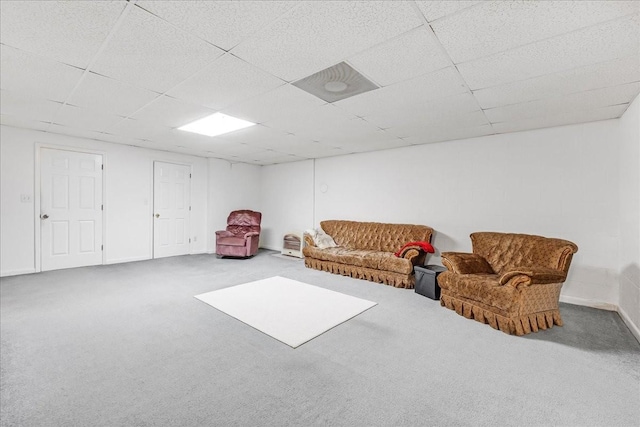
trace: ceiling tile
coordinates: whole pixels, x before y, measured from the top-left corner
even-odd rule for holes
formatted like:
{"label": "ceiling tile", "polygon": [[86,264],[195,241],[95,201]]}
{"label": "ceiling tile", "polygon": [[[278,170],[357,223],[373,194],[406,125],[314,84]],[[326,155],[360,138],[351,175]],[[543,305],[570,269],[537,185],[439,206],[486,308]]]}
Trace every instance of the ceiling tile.
{"label": "ceiling tile", "polygon": [[395,149],[405,147],[411,145],[408,141],[398,138],[393,138],[379,141],[363,141],[355,143],[346,144],[340,147],[344,152],[349,154],[354,153],[359,153],[384,150]]}
{"label": "ceiling tile", "polygon": [[176,98],[218,110],[262,93],[266,92],[284,84],[283,81],[230,54],[226,54],[218,59],[213,63],[171,90],[167,94]]}
{"label": "ceiling tile", "polygon": [[[624,16],[640,7],[640,2],[477,2],[333,1],[281,2],[209,1],[170,2],[119,1],[1,2],[0,103],[3,124],[135,146],[260,165],[340,155],[619,117],[640,89],[640,12]],[[383,87],[344,100],[328,104],[288,83],[333,65],[345,60]],[[260,125],[214,138],[179,131],[177,127],[216,111],[256,122]],[[461,58],[475,58],[452,66],[444,45]]]}
{"label": "ceiling tile", "polygon": [[274,142],[273,144],[269,144],[269,149],[276,151],[280,153],[285,153],[294,155],[290,153],[296,153],[295,155],[302,155],[299,153],[305,153],[309,150],[314,148],[316,143],[303,138],[298,137],[289,135],[285,138]]}
{"label": "ceiling tile", "polygon": [[229,50],[267,24],[273,21],[294,7],[296,3],[289,1],[190,1],[142,1],[135,4],[141,7],[182,29],[225,50]]}
{"label": "ceiling tile", "polygon": [[537,77],[490,88],[477,90],[473,94],[483,108],[493,108],[499,106],[513,104],[604,87],[640,81],[640,59],[636,56],[629,56],[623,58],[568,70],[554,74]]}
{"label": "ceiling tile", "polygon": [[417,125],[421,124],[430,125],[437,125],[441,120],[455,116],[481,110],[476,101],[470,93],[465,93],[430,101],[426,101],[421,104],[413,104],[374,113],[365,116],[366,120],[381,128],[388,128],[396,126]]}
{"label": "ceiling tile", "polygon": [[[327,139],[327,141],[317,142],[312,141],[308,138],[302,137],[296,135],[286,134],[280,131],[262,126],[255,126],[257,127],[248,128],[222,137],[226,141],[233,142],[239,144],[243,144],[260,149],[268,150],[272,154],[265,156],[263,151],[260,152],[261,158],[268,159],[271,164],[273,159],[284,154],[301,158],[311,158],[319,156],[325,157],[354,152],[354,148],[342,146],[345,141],[340,141]],[[369,143],[369,149],[380,145],[379,140],[372,136],[366,139]],[[357,145],[355,141],[342,135],[352,145]],[[386,136],[385,141],[394,138]],[[389,146],[392,144],[388,143],[384,146]]]}
{"label": "ceiling tile", "polygon": [[334,103],[335,106],[358,116],[366,116],[377,112],[402,108],[409,106],[423,104],[429,101],[466,92],[468,91],[465,83],[454,67],[450,67],[372,91],[344,100]]}
{"label": "ceiling tile", "polygon": [[297,156],[308,158],[315,158],[330,157],[340,155],[349,154],[342,149],[318,142],[305,142],[294,148],[290,149],[290,154],[293,154]]}
{"label": "ceiling tile", "polygon": [[552,97],[539,100],[499,107],[485,110],[486,115],[492,123],[503,122],[510,122],[533,117],[561,114],[571,111],[593,109],[621,104],[628,104],[640,93],[640,82],[629,84],[580,92],[568,95]]}
{"label": "ceiling tile", "polygon": [[157,143],[165,144],[169,146],[183,145],[187,145],[205,150],[214,145],[214,143],[220,139],[203,135],[180,130],[179,129],[169,128],[154,137],[153,141]]}
{"label": "ceiling tile", "polygon": [[234,156],[246,156],[252,160],[257,159],[259,155],[267,150],[241,143],[230,142],[220,139],[210,143],[207,150],[217,153]]}
{"label": "ceiling tile", "polygon": [[4,114],[0,114],[0,124],[19,128],[39,130],[45,131],[49,130],[51,126],[50,124],[39,121],[30,120],[20,116],[15,116],[6,114],[2,113]]}
{"label": "ceiling tile", "polygon": [[274,159],[282,158],[295,157],[302,160],[302,157],[288,154],[280,152],[276,150],[269,149],[263,151],[255,152],[251,154],[253,161],[261,164],[265,163],[270,163],[274,161]]}
{"label": "ceiling tile", "polygon": [[182,131],[175,129],[171,129],[154,138],[152,142],[156,145],[160,146],[169,151],[188,149],[201,156],[233,159],[240,162],[245,155],[265,150],[233,142],[226,141],[219,137],[210,137]]}
{"label": "ceiling tile", "polygon": [[633,15],[632,17],[624,18],[535,43],[501,53],[457,65],[458,69],[472,90],[490,87],[589,65],[633,55],[638,57],[640,49],[640,15]]}
{"label": "ceiling tile", "polygon": [[356,69],[379,85],[385,86],[444,68],[451,65],[450,59],[442,50],[428,27],[421,26],[396,38],[390,40],[347,59]]}
{"label": "ceiling tile", "polygon": [[188,146],[177,146],[177,145],[172,147],[170,146],[165,148],[166,151],[169,151],[181,154],[192,156],[202,156],[202,152],[198,149],[195,149]]}
{"label": "ceiling tile", "polygon": [[341,134],[337,132],[333,134],[322,137],[321,142],[327,145],[344,149],[345,150],[349,150],[355,146],[362,147],[369,146],[372,150],[375,147],[386,147],[384,148],[399,146],[403,141],[392,134],[383,130],[371,127],[370,129],[359,133],[347,134]]}
{"label": "ceiling tile", "polygon": [[390,134],[404,138],[427,135],[431,128],[435,128],[442,127],[455,129],[469,127],[477,127],[490,124],[489,123],[483,111],[478,110],[470,113],[457,113],[434,118],[425,117],[423,121],[417,120],[409,121],[403,124],[397,124],[384,130]]}
{"label": "ceiling tile", "polygon": [[518,121],[491,124],[496,133],[504,133],[566,125],[618,118],[627,110],[629,104],[611,106],[589,110],[576,110],[559,114],[530,118]]}
{"label": "ceiling tile", "polygon": [[160,92],[164,92],[201,69],[225,52],[200,39],[177,29],[164,21],[135,6],[126,17],[119,29],[113,36],[91,69],[102,75]]}
{"label": "ceiling tile", "polygon": [[520,1],[514,2],[490,1],[476,7],[465,10],[449,18],[441,20],[433,24],[433,29],[441,42],[455,63],[468,61],[523,45],[570,32],[596,24],[624,16],[640,12],[640,2],[630,1]]}
{"label": "ceiling tile", "polygon": [[108,127],[122,120],[122,117],[86,108],[77,107],[72,105],[65,105],[54,114],[53,123],[67,127],[93,131],[98,132],[104,131]]}
{"label": "ceiling tile", "polygon": [[171,129],[166,126],[162,126],[156,123],[143,120],[139,120],[127,118],[128,119],[121,120],[105,128],[105,131],[111,134],[132,138],[139,139],[153,140],[157,137],[169,131]]}
{"label": "ceiling tile", "polygon": [[98,75],[94,73],[87,73],[79,86],[67,101],[69,103],[81,107],[86,107],[112,114],[122,116],[128,116],[159,96],[159,94],[150,90],[136,87],[110,78]]}
{"label": "ceiling tile", "polygon": [[417,1],[415,2],[421,12],[430,23],[436,20],[483,2],[479,1],[456,1],[446,0],[444,1]]}
{"label": "ceiling tile", "polygon": [[117,135],[101,132],[97,134],[96,139],[103,141],[127,145],[131,146],[146,147],[157,149],[168,149],[163,147],[162,145],[157,143],[148,141],[144,141],[138,138],[126,137],[121,135]]}
{"label": "ceiling tile", "polygon": [[51,122],[54,116],[56,111],[62,107],[61,103],[43,99],[33,96],[6,90],[0,90],[0,110],[3,115],[9,115],[18,117],[30,121],[34,121]]}
{"label": "ceiling tile", "polygon": [[28,97],[33,96],[54,101],[64,102],[83,74],[83,70],[43,57],[32,54],[3,45],[0,51],[1,70],[0,77],[0,88],[23,94]]}
{"label": "ceiling tile", "polygon": [[262,125],[257,125],[220,136],[224,141],[235,143],[240,143],[252,146],[261,149],[280,149],[297,144],[302,138],[291,135],[279,130],[270,128]]}
{"label": "ceiling tile", "polygon": [[83,68],[87,66],[97,52],[126,6],[125,2],[105,1],[1,1],[0,6],[0,36],[3,44],[37,54],[68,64]]}
{"label": "ceiling tile", "polygon": [[245,129],[219,137],[224,143],[229,145],[220,149],[216,148],[211,148],[212,151],[216,151],[227,152],[235,150],[233,146],[242,146],[247,150],[252,150],[257,153],[261,153],[264,151],[274,151],[283,154],[290,154],[301,157],[308,158],[313,158],[316,154],[324,156],[335,155],[342,152],[341,150],[326,144],[310,141],[309,139],[294,135],[288,135],[275,129],[271,129],[264,126],[257,126]]}
{"label": "ceiling tile", "polygon": [[227,114],[257,123],[263,123],[283,117],[287,117],[300,114],[309,114],[312,110],[325,104],[325,102],[290,84],[285,84],[270,91],[238,103],[222,110],[223,113]]}
{"label": "ceiling tile", "polygon": [[277,156],[271,157],[260,162],[261,165],[268,165],[294,162],[298,161],[307,160],[307,158],[290,154],[291,155],[282,155],[278,157]]}
{"label": "ceiling tile", "polygon": [[346,112],[335,107],[331,104],[325,104],[325,105],[306,110],[293,113],[289,115],[277,118],[263,123],[268,127],[278,129],[285,132],[309,136],[309,134],[325,130],[328,128],[337,127],[346,123],[354,117]]}
{"label": "ceiling tile", "polygon": [[333,65],[358,52],[382,42],[423,24],[409,3],[405,2],[379,1],[381,2],[351,1],[347,2],[305,2],[232,50],[235,55],[289,82],[302,78]]}
{"label": "ceiling tile", "polygon": [[331,121],[323,122],[317,126],[308,126],[306,129],[298,131],[297,135],[305,136],[313,141],[318,141],[332,145],[340,144],[344,141],[365,140],[371,139],[375,136],[380,136],[381,130],[375,125],[363,119],[346,119],[339,121]]}
{"label": "ceiling tile", "polygon": [[[47,131],[58,134],[72,136],[79,138],[97,140],[103,140],[104,134],[100,132],[96,132],[91,130],[74,127],[70,127],[54,123]],[[118,141],[118,143],[125,143],[122,141]]]}
{"label": "ceiling tile", "polygon": [[480,126],[466,127],[461,128],[456,126],[452,127],[436,127],[424,128],[421,133],[411,137],[404,138],[406,142],[415,145],[453,140],[463,139],[476,137],[490,135],[495,133],[491,125],[484,125]]}
{"label": "ceiling tile", "polygon": [[215,110],[185,102],[165,95],[154,99],[152,102],[136,112],[131,117],[134,119],[139,119],[172,128],[181,126],[216,112]]}

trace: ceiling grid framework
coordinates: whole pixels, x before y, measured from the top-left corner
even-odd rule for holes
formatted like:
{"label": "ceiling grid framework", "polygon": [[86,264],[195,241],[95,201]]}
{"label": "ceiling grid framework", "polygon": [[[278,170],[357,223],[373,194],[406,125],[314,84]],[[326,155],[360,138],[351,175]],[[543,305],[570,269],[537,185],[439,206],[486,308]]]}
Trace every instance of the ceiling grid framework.
{"label": "ceiling grid framework", "polygon": [[[640,91],[640,1],[376,1],[123,1],[1,1],[0,6],[0,124],[122,144],[262,165],[395,148],[525,130],[619,118]],[[377,89],[335,102],[326,102],[294,86],[296,82],[343,61],[377,85]],[[215,137],[189,134],[177,128],[218,111],[259,125]]]}

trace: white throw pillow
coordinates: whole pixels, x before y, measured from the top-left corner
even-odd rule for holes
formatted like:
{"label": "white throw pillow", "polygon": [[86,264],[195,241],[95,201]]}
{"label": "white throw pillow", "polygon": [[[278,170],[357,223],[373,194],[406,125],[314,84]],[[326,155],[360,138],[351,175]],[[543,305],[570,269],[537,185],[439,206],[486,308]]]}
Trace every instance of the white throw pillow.
{"label": "white throw pillow", "polygon": [[326,234],[322,228],[318,227],[320,228],[314,229],[306,230],[306,233],[310,235],[312,238],[317,248],[323,249],[332,247],[336,247],[338,246],[330,235]]}

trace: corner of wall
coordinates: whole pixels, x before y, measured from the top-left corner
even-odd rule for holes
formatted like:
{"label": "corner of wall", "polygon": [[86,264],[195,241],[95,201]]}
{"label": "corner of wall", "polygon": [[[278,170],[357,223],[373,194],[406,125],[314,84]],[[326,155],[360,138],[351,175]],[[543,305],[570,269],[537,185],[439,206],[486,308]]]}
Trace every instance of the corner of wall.
{"label": "corner of wall", "polygon": [[639,343],[640,343],[640,327],[639,327],[635,324],[634,323],[631,318],[623,308],[619,307],[618,307],[617,311],[624,322]]}
{"label": "corner of wall", "polygon": [[618,283],[619,289],[618,312],[636,338],[640,342],[640,195],[640,96],[636,96],[618,122],[619,172],[618,176],[619,206],[619,230]]}

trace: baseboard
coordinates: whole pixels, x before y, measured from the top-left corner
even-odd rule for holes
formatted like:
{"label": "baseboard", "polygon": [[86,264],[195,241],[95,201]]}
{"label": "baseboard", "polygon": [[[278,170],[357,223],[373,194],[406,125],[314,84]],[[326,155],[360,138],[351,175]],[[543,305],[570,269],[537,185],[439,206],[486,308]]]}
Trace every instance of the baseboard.
{"label": "baseboard", "polygon": [[108,260],[103,264],[107,265],[123,263],[134,262],[148,260],[152,259],[151,257],[147,256],[142,256],[138,257],[122,258]]}
{"label": "baseboard", "polygon": [[631,332],[635,337],[638,342],[640,343],[640,328],[632,322],[631,318],[628,315],[622,308],[618,307],[617,311],[620,316]]}
{"label": "baseboard", "polygon": [[[107,260],[105,263],[105,265],[124,263],[141,261],[150,260],[154,258],[147,256],[141,256],[139,257],[122,258]],[[211,253],[204,250],[200,250],[202,251],[197,251],[191,252],[187,255],[195,255]]]}
{"label": "baseboard", "polygon": [[0,272],[0,277],[6,277],[20,275],[27,274],[31,274],[36,272],[35,267],[30,269],[6,271],[4,271]]}
{"label": "baseboard", "polygon": [[565,303],[595,308],[610,311],[618,311],[618,306],[614,304],[593,300],[570,296],[560,295],[559,301]]}

